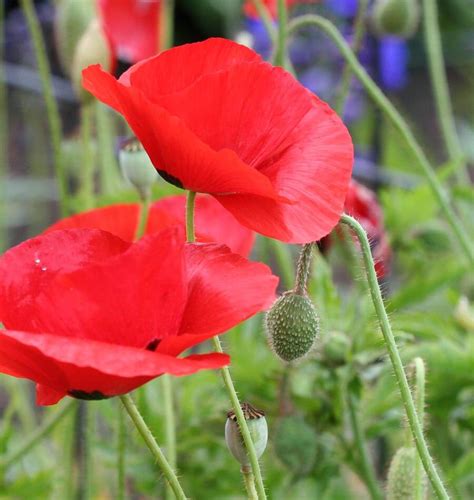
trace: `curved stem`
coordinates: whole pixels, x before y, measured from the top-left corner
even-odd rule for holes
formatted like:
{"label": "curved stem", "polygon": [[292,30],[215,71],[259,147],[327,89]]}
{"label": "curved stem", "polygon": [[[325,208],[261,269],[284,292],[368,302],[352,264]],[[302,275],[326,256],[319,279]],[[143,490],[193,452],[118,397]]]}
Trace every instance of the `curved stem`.
{"label": "curved stem", "polygon": [[462,164],[456,171],[459,182],[466,182],[469,178],[462,148],[457,134],[456,129],[446,73],[438,20],[437,0],[423,0],[424,26],[424,36],[433,93],[435,98],[437,113],[447,151],[451,161],[461,162]]}
{"label": "curved stem", "polygon": [[383,496],[378,484],[373,466],[367,449],[363,430],[360,421],[356,404],[352,395],[348,393],[347,404],[356,447],[358,451],[363,476],[367,487],[373,500],[382,500]]}
{"label": "curved stem", "polygon": [[[423,361],[420,357],[414,359],[415,369],[415,397],[417,413],[421,428],[423,432],[425,396],[425,366]],[[419,457],[418,458],[415,463],[415,500],[423,500],[424,496],[424,480],[423,465]]]}
{"label": "curved stem", "polygon": [[79,180],[80,185],[79,190],[79,194],[81,201],[81,208],[86,210],[92,208],[94,203],[94,155],[91,143],[93,119],[93,104],[81,104],[81,131],[82,153],[82,162]]}
{"label": "curved stem", "polygon": [[359,240],[366,270],[368,285],[374,306],[397,381],[407,416],[408,421],[419,455],[432,486],[438,498],[449,499],[447,492],[438,474],[424,438],[405,372],[403,366],[383,301],[377,278],[368,238],[366,233],[358,221],[350,216],[343,214],[340,221],[349,226],[354,232]]}
{"label": "curved stem", "polygon": [[189,190],[187,194],[186,207],[186,234],[188,242],[195,242],[194,218],[194,209],[196,193]]}
{"label": "curved stem", "polygon": [[[361,46],[365,32],[366,22],[366,16],[368,5],[368,0],[359,0],[357,15],[354,26],[354,33],[352,43],[352,50],[356,56],[357,55]],[[344,115],[345,106],[347,101],[350,90],[350,86],[353,74],[351,66],[347,63],[346,63],[343,70],[340,89],[334,105],[334,109],[342,118]]]}
{"label": "curved stem", "polygon": [[283,67],[285,66],[286,52],[287,30],[288,20],[288,16],[286,4],[286,0],[278,0],[278,33],[276,43],[276,47],[273,60],[274,65]]}
{"label": "curved stem", "polygon": [[249,500],[258,500],[258,496],[257,492],[255,488],[255,483],[252,471],[250,467],[246,466],[241,466],[241,470],[245,485],[248,497]]}
{"label": "curved stem", "polygon": [[60,409],[48,417],[24,442],[20,447],[14,450],[0,460],[0,471],[6,469],[16,462],[29,452],[46,436],[53,430],[56,426],[72,409],[76,401],[71,399],[65,402],[61,409]]}
{"label": "curved stem", "polygon": [[33,44],[38,66],[39,75],[41,80],[43,95],[45,100],[48,124],[50,129],[53,153],[53,159],[56,178],[58,184],[59,196],[59,204],[61,215],[63,216],[67,215],[67,181],[64,166],[64,162],[61,147],[62,137],[61,120],[57,104],[54,97],[52,89],[52,83],[50,73],[50,67],[44,40],[42,36],[40,25],[35,10],[32,0],[21,0],[21,5],[26,19]]}
{"label": "curved stem", "polygon": [[[172,381],[171,377],[165,374],[160,377],[163,391],[163,400],[165,415],[165,437],[166,453],[171,467],[176,470],[177,466],[176,447],[175,418],[173,404]],[[172,493],[169,487],[166,492],[166,498],[172,498]]]}
{"label": "curved stem", "polygon": [[[259,464],[253,441],[234,386],[228,367],[223,367],[221,370],[222,377],[236,415],[237,420],[250,461],[253,474],[257,482],[257,491],[261,500],[266,499],[265,490]],[[187,195],[186,212],[186,233],[188,242],[194,242],[194,212],[195,192],[188,191]],[[212,338],[216,353],[224,353],[218,336]]]}
{"label": "curved stem", "polygon": [[303,296],[306,292],[307,282],[311,264],[313,247],[313,243],[309,243],[302,246],[297,266],[297,270],[295,284],[295,293]]}
{"label": "curved stem", "polygon": [[126,480],[125,470],[126,442],[126,428],[124,415],[122,411],[120,411],[117,420],[117,490],[117,500],[125,500]]}
{"label": "curved stem", "polygon": [[275,28],[273,22],[272,18],[267,8],[263,3],[262,0],[252,0],[253,4],[255,7],[259,16],[262,21],[271,40],[274,45],[277,38],[277,33]]}
{"label": "curved stem", "polygon": [[178,500],[186,500],[186,496],[178,480],[178,479],[152,434],[149,428],[143,419],[136,406],[132,398],[129,394],[124,394],[126,395],[119,396],[127,412],[158,464]]}
{"label": "curved stem", "polygon": [[[258,460],[252,438],[236,392],[228,367],[223,367],[221,370],[222,377],[233,407],[242,436],[250,461],[252,470],[256,480],[256,486],[258,494],[258,498],[262,499],[266,499],[266,494]],[[216,352],[223,353],[223,350],[218,336],[212,338]]]}
{"label": "curved stem", "polygon": [[294,19],[289,25],[288,34],[293,33],[304,26],[310,25],[319,27],[334,41],[343,56],[374,102],[379,106],[402,136],[417,159],[431,189],[469,262],[474,264],[474,249],[465,231],[453,210],[446,194],[431,165],[407,124],[401,115],[368,74],[333,23],[320,16],[308,14]]}

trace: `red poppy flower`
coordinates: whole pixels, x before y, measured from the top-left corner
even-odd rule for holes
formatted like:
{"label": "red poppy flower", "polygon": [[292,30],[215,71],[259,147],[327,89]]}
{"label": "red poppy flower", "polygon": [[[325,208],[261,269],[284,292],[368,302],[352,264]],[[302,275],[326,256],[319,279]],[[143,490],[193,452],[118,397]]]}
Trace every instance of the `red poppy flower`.
{"label": "red poppy flower", "polygon": [[235,216],[240,223],[262,234],[288,242],[301,243],[318,240],[335,226],[341,215],[352,169],[353,149],[349,133],[339,118],[327,105],[311,94],[288,73],[265,62],[252,50],[228,40],[212,39],[206,41],[177,47],[133,66],[117,80],[96,65],[83,70],[84,88],[123,115],[146,150],[158,172],[167,180],[186,189],[210,194]]}
{"label": "red poppy flower", "polygon": [[98,0],[99,13],[103,28],[112,46],[116,56],[130,63],[134,63],[154,55],[160,50],[160,35],[159,31],[161,8],[161,0]]}
{"label": "red poppy flower", "polygon": [[126,393],[162,374],[185,375],[204,369],[218,368],[229,363],[228,356],[216,353],[178,357],[184,350],[228,329],[270,305],[278,280],[264,264],[250,262],[217,244],[184,244],[184,232],[179,228],[170,228],[159,233],[147,236],[135,243],[127,242],[107,232],[93,229],[75,229],[54,231],[29,240],[6,252],[0,259],[0,318],[6,330],[0,330],[0,372],[32,380],[38,384],[37,399],[39,404],[53,404],[66,395],[84,399],[99,399]]}
{"label": "red poppy flower", "polygon": [[[243,226],[215,200],[208,196],[196,196],[195,222],[196,242],[213,242],[222,243],[228,246],[232,252],[248,257],[252,249],[255,239],[255,233]],[[84,228],[95,228],[107,231],[127,241],[133,241],[138,223],[140,212],[140,205],[136,203],[115,205],[89,210],[61,220],[49,227],[46,232],[61,229]],[[158,232],[168,227],[179,225],[185,226],[185,196],[171,196],[159,200],[151,205],[145,233],[149,234]]]}
{"label": "red poppy flower", "polygon": [[[278,0],[263,0],[262,3],[268,10],[270,14],[273,18],[276,18],[278,14]],[[259,16],[258,12],[252,0],[246,0],[244,6],[244,12],[248,17],[258,18]],[[289,9],[295,5],[305,3],[316,3],[317,0],[286,0],[286,4]]]}

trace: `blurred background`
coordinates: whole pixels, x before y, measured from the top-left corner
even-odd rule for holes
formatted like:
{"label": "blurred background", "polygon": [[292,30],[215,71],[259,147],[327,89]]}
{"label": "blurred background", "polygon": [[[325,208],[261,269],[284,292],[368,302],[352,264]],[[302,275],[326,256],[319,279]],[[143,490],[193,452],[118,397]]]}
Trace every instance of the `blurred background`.
{"label": "blurred background", "polygon": [[[267,411],[271,442],[262,462],[271,499],[369,498],[354,448],[350,421],[352,403],[356,404],[380,484],[385,481],[391,458],[403,441],[403,412],[367,293],[361,293],[362,272],[358,272],[355,283],[347,269],[343,246],[323,244],[315,262],[310,292],[321,314],[323,328],[320,347],[294,371],[288,384],[287,373],[267,347],[260,317],[248,321],[225,337],[227,349],[234,358],[233,372],[240,395]],[[412,154],[357,81],[352,78],[343,117],[352,134],[356,151],[354,178],[373,192],[353,195],[352,212],[377,227],[371,235],[374,255],[384,267],[379,275],[405,363],[420,355],[427,363],[427,432],[432,449],[454,498],[474,498],[474,284]],[[364,20],[364,33],[359,45],[359,60],[407,120],[443,180],[470,230],[474,230],[472,178],[474,161],[474,5],[472,0],[439,0],[438,5],[443,48],[457,131],[469,172],[464,178],[446,151],[432,93],[422,24],[416,21],[407,33],[381,33],[374,22],[372,1]],[[2,0],[1,22],[0,117],[0,251],[42,232],[60,216],[52,147],[37,60],[25,17],[17,0]],[[180,474],[186,490],[197,499],[239,499],[239,468],[223,445],[223,428],[228,402],[216,373],[203,373],[181,380],[176,390]],[[53,94],[59,106],[64,162],[72,212],[84,206],[78,187],[84,154],[84,133],[81,129],[81,101],[66,47],[76,24],[81,35],[84,23],[79,10],[89,1],[76,0],[76,22],[59,18],[64,1],[38,0],[34,2],[51,69]],[[271,56],[272,46],[261,19],[243,8],[242,0],[174,0],[174,46],[220,35],[252,47],[268,60]],[[0,498],[76,498],[69,490],[67,474],[58,464],[74,464],[71,423],[57,428],[49,439],[0,476]],[[128,134],[123,120],[99,103],[94,103],[87,153],[95,167],[95,206],[139,199],[121,176],[117,158],[120,138]],[[289,59],[299,81],[337,109],[344,62],[334,44],[319,30],[305,27],[289,40]],[[0,452],[12,449],[41,422],[43,411],[34,408],[33,384],[1,377],[0,382]],[[114,498],[114,401],[93,405],[93,460],[88,495],[92,498]],[[128,457],[130,498],[155,498],[163,493],[152,462],[131,430]],[[317,12],[333,21],[351,44],[353,40],[358,0],[322,0],[298,4],[291,9],[291,17]],[[291,274],[297,249],[288,247],[282,259],[282,246],[259,238],[253,256],[268,263],[283,277],[282,290],[290,286],[283,276]],[[163,436],[159,387],[150,382],[140,393],[139,404],[160,440]],[[154,190],[154,198],[179,191],[160,181]],[[113,72],[120,74],[131,62],[118,56]],[[416,0],[408,3],[420,11]]]}

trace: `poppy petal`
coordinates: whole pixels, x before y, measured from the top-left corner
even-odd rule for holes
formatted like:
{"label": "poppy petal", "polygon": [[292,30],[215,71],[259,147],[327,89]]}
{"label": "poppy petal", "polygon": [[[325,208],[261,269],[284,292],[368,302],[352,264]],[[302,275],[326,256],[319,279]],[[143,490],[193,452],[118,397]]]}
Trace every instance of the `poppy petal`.
{"label": "poppy petal", "polygon": [[[229,356],[216,353],[190,356],[186,358],[178,358],[160,353],[129,347],[77,338],[65,337],[55,335],[12,331],[0,331],[0,371],[10,373],[13,365],[17,376],[33,380],[48,388],[42,387],[38,398],[42,404],[55,402],[54,399],[65,393],[86,399],[99,399],[124,394],[165,373],[179,376],[191,374],[203,369],[219,368],[229,363]],[[48,373],[54,367],[55,372]]]}
{"label": "poppy petal", "polygon": [[295,202],[290,204],[251,195],[213,196],[244,225],[264,235],[291,243],[306,243],[312,241],[317,241],[330,232],[339,220],[344,208],[344,202],[351,175],[353,159],[353,147],[349,133],[337,115],[326,104],[314,97],[314,103],[312,108],[280,147],[280,152],[266,166],[260,167],[262,172],[270,178],[278,193]]}
{"label": "poppy petal", "polygon": [[167,352],[177,354],[173,347],[173,342],[178,342],[181,335],[195,335],[198,342],[227,330],[239,323],[270,306],[274,299],[278,278],[272,275],[270,270],[265,264],[250,262],[238,255],[231,253],[226,246],[212,244],[187,244],[186,249],[186,264],[188,283],[188,298],[180,329],[180,336],[165,338],[160,345],[160,352]]}
{"label": "poppy petal", "polygon": [[37,320],[42,314],[38,298],[51,287],[51,283],[59,272],[71,272],[80,268],[86,263],[100,262],[123,253],[129,248],[130,244],[111,234],[98,230],[84,230],[56,231],[28,240],[8,251],[0,257],[0,320],[6,328],[30,331],[41,331],[41,327]]}
{"label": "poppy petal", "polygon": [[102,101],[111,106],[123,115],[134,132],[143,145],[158,172],[173,184],[192,191],[222,194],[239,193],[250,193],[274,199],[279,198],[268,178],[242,161],[235,152],[229,149],[214,150],[196,136],[179,117],[173,115],[160,106],[153,103],[139,90],[121,85],[110,75],[101,70],[99,66],[90,66],[83,71],[83,86]]}

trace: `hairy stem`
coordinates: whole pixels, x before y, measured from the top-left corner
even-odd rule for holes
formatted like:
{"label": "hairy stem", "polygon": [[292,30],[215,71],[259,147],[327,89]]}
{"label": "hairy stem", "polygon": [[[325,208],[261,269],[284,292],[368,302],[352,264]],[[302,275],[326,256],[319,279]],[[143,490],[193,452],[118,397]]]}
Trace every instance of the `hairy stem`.
{"label": "hairy stem", "polygon": [[359,241],[366,270],[368,285],[374,306],[397,381],[411,432],[424,467],[434,491],[439,498],[444,499],[449,498],[446,490],[436,469],[424,438],[422,428],[418,417],[404,369],[383,301],[377,278],[368,238],[366,233],[358,221],[350,216],[343,214],[340,221],[347,225],[353,230]]}
{"label": "hairy stem", "polygon": [[474,263],[474,249],[464,229],[452,208],[448,197],[436,175],[434,170],[404,119],[401,115],[368,74],[364,68],[359,62],[339,31],[330,21],[320,16],[308,14],[297,18],[290,22],[288,33],[290,34],[305,26],[316,26],[323,30],[335,43],[343,56],[374,102],[379,106],[402,136],[406,143],[417,159],[427,180],[429,186],[467,258],[470,263]]}
{"label": "hairy stem", "polygon": [[306,290],[308,278],[310,271],[311,261],[312,259],[313,243],[309,243],[302,246],[298,262],[295,283],[295,293],[302,295],[306,294]]}
{"label": "hairy stem", "polygon": [[358,412],[357,404],[354,397],[350,394],[348,394],[347,401],[347,405],[356,448],[359,456],[361,468],[365,483],[369,491],[372,500],[382,500],[383,496],[377,481],[373,465],[368,452],[363,431]]}
{"label": "hairy stem", "polygon": [[[422,431],[423,431],[425,398],[425,366],[423,361],[420,357],[414,359],[415,369],[415,397],[417,413]],[[424,478],[423,465],[419,456],[415,464],[415,500],[423,500],[424,494]]]}
{"label": "hairy stem", "polygon": [[186,496],[175,473],[166,458],[156,441],[147,425],[138,410],[132,398],[128,393],[120,397],[120,398],[126,410],[138,431],[142,437],[158,464],[174,493],[176,498],[180,500],[186,500]]}
{"label": "hairy stem", "polygon": [[248,466],[241,466],[241,470],[247,494],[249,500],[258,500],[258,494],[255,488],[255,483],[253,474],[251,468]]}
{"label": "hairy stem", "polygon": [[71,399],[65,402],[61,408],[47,417],[44,421],[19,447],[0,459],[0,471],[6,469],[15,463],[25,455],[29,453],[37,444],[41,442],[43,438],[47,436],[56,426],[74,407],[75,401]]}
{"label": "hairy stem", "polygon": [[64,162],[61,145],[62,139],[61,119],[56,101],[53,94],[49,63],[45,43],[41,31],[40,25],[34,7],[33,0],[21,0],[21,4],[27,23],[33,44],[38,66],[39,75],[41,80],[43,95],[45,100],[48,124],[50,129],[53,153],[54,168],[59,192],[59,204],[61,215],[64,216],[67,214],[67,181],[64,166]]}
{"label": "hairy stem", "polygon": [[[252,438],[235,389],[228,367],[223,367],[221,370],[222,377],[236,415],[237,420],[250,461],[253,474],[256,480],[256,485],[258,496],[261,500],[266,499],[266,495],[259,464]],[[195,241],[194,232],[194,205],[196,193],[188,191],[187,195],[186,212],[186,227],[187,241],[191,243]],[[216,353],[224,353],[218,336],[212,338]]]}
{"label": "hairy stem", "polygon": [[466,182],[469,178],[463,151],[456,130],[453,111],[451,103],[443,53],[438,20],[437,0],[423,0],[424,28],[424,36],[433,93],[434,94],[437,113],[445,144],[450,160],[462,163],[456,170],[459,182]]}

